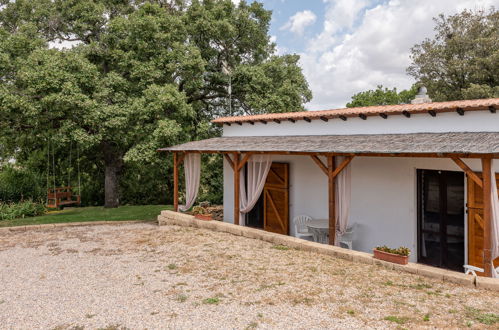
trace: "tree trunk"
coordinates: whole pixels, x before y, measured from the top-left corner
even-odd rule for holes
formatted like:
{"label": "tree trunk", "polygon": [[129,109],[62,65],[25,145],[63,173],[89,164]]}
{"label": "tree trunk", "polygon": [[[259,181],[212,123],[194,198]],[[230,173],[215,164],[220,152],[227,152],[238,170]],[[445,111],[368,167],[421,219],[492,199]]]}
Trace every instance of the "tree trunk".
{"label": "tree trunk", "polygon": [[105,201],[104,208],[115,208],[119,206],[119,175],[123,164],[122,157],[115,149],[112,145],[108,143],[104,143],[103,146],[104,159],[105,171]]}
{"label": "tree trunk", "polygon": [[113,165],[105,165],[105,201],[104,208],[115,208],[119,206],[119,185],[118,172],[119,170],[117,166]]}

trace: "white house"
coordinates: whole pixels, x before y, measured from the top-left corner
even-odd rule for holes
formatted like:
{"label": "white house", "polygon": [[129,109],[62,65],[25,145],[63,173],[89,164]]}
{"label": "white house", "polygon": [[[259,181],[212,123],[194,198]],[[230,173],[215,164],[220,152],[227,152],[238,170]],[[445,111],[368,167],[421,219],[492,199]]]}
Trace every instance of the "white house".
{"label": "white house", "polygon": [[422,103],[219,118],[212,122],[223,126],[223,137],[191,142],[161,150],[173,152],[175,161],[175,209],[178,209],[178,165],[184,160],[188,178],[187,187],[188,207],[197,194],[196,175],[199,153],[224,153],[224,221],[256,227],[289,235],[297,235],[293,219],[301,214],[325,221],[330,244],[338,243],[347,228],[355,224],[353,232],[353,249],[368,252],[380,244],[394,247],[405,246],[411,249],[410,261],[461,271],[466,263],[485,268],[486,274],[491,275],[490,261],[499,256],[499,228],[497,190],[492,189],[499,181],[499,153],[499,98],[493,99]]}

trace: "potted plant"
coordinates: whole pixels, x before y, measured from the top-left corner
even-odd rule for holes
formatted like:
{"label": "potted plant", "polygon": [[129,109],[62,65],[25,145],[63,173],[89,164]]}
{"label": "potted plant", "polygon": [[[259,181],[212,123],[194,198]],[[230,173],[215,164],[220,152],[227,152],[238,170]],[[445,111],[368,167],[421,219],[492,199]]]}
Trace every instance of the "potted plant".
{"label": "potted plant", "polygon": [[375,259],[378,259],[398,264],[405,265],[408,263],[408,258],[410,254],[410,249],[406,247],[401,247],[394,249],[390,248],[386,246],[377,246],[373,251]]}
{"label": "potted plant", "polygon": [[193,215],[194,213],[195,218],[200,220],[204,220],[209,221],[207,220],[212,220],[212,215],[208,212],[206,208],[201,206],[195,206],[192,210]]}

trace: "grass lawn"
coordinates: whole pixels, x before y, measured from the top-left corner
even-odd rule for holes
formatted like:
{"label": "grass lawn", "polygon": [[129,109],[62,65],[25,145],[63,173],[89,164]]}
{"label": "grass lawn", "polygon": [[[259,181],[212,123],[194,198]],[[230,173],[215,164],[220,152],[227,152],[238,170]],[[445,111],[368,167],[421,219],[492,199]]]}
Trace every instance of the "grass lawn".
{"label": "grass lawn", "polygon": [[172,205],[141,205],[139,206],[122,206],[118,208],[111,208],[107,209],[102,207],[83,207],[67,208],[61,211],[52,211],[43,216],[22,218],[11,220],[4,220],[0,221],[0,227],[27,225],[74,222],[99,221],[114,221],[137,220],[155,220],[162,210],[172,210]]}

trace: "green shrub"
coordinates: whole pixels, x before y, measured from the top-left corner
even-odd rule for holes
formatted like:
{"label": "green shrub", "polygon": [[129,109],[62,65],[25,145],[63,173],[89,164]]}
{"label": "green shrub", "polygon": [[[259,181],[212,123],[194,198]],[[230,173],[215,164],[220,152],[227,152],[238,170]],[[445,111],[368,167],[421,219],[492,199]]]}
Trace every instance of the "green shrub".
{"label": "green shrub", "polygon": [[45,213],[46,211],[45,205],[41,203],[37,203],[30,200],[26,200],[16,203],[4,203],[0,202],[0,220],[11,220],[16,218],[20,218],[31,217],[41,215]]}
{"label": "green shrub", "polygon": [[384,246],[380,246],[376,247],[376,250],[389,253],[405,256],[409,256],[410,254],[410,249],[406,247],[400,247],[395,249],[387,247],[385,244]]}
{"label": "green shrub", "polygon": [[31,170],[11,166],[0,167],[0,201],[7,202],[18,202],[27,199],[38,200],[46,198],[46,178]]}

